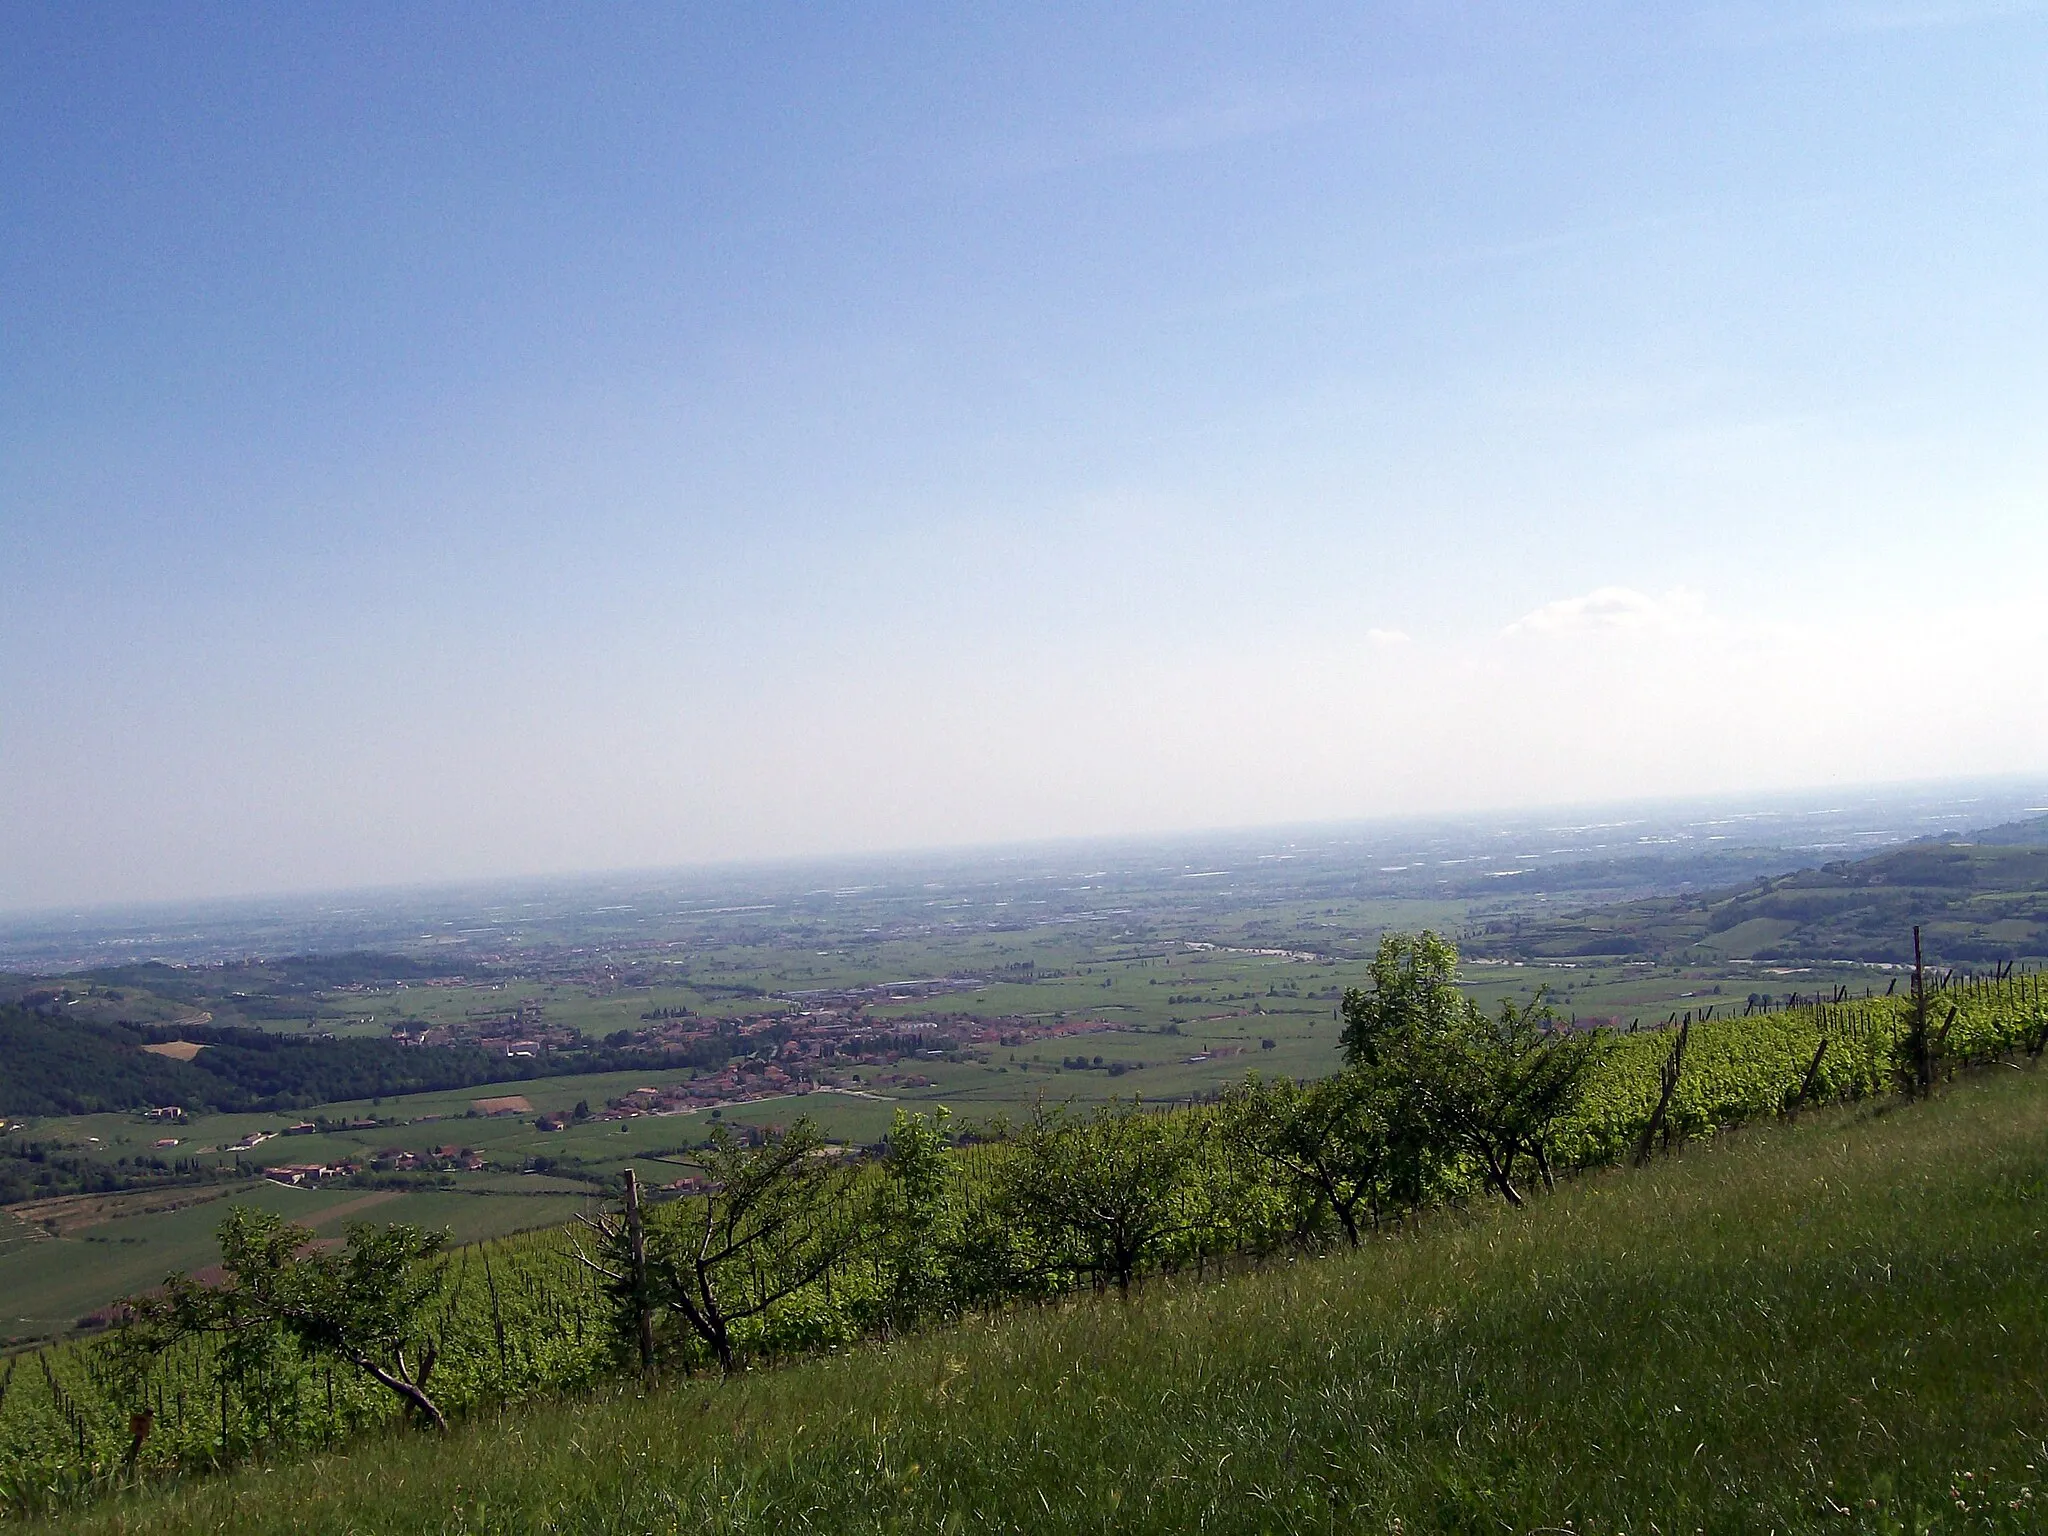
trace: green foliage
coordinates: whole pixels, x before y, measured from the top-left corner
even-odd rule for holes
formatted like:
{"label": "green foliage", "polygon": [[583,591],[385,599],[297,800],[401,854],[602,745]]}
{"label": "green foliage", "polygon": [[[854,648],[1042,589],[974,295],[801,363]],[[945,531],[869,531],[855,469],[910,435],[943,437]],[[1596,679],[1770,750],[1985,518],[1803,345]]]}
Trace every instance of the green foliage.
{"label": "green foliage", "polygon": [[[185,1275],[171,1276],[162,1291],[129,1302],[132,1320],[118,1337],[123,1359],[133,1362],[158,1354],[197,1334],[219,1337],[225,1359],[252,1349],[268,1354],[280,1339],[314,1361],[342,1363],[364,1373],[437,1428],[446,1430],[445,1418],[425,1389],[438,1355],[438,1344],[427,1332],[431,1308],[445,1285],[439,1257],[445,1239],[405,1225],[352,1224],[341,1253],[317,1249],[310,1230],[258,1209],[234,1207],[218,1229],[222,1267],[229,1283],[207,1285]],[[135,1380],[146,1380],[146,1366],[136,1366]]]}
{"label": "green foliage", "polygon": [[[553,1075],[612,1071],[647,1065],[714,1065],[729,1058],[730,1041],[715,1039],[652,1055],[648,1050],[587,1047],[519,1060],[474,1046],[445,1046],[424,1050],[385,1039],[308,1036],[213,1026],[157,1028],[76,1020],[21,1007],[0,1006],[0,1115],[69,1115],[177,1104],[191,1111],[299,1110],[322,1104],[453,1089]],[[144,1044],[175,1038],[206,1046],[188,1063],[143,1051]]]}
{"label": "green foliage", "polygon": [[1603,1044],[1598,1034],[1563,1031],[1541,991],[1525,1006],[1506,999],[1490,1020],[1458,989],[1457,950],[1452,944],[1427,931],[1419,936],[1387,935],[1372,965],[1372,990],[1351,989],[1342,1000],[1346,1059],[1372,1079],[1389,1156],[1402,1141],[1421,1146],[1426,1159],[1469,1158],[1509,1203],[1522,1203],[1515,1177],[1523,1160],[1532,1161],[1549,1183],[1555,1130],[1575,1107]]}
{"label": "green foliage", "polygon": [[655,1327],[661,1300],[649,1259],[646,1222],[635,1170],[624,1172],[622,1209],[593,1216],[579,1214],[578,1220],[595,1236],[598,1254],[594,1258],[578,1243],[574,1249],[580,1264],[599,1278],[602,1291],[611,1307],[611,1325],[622,1356],[631,1355],[643,1371],[653,1370],[657,1356]]}
{"label": "green foliage", "polygon": [[27,1008],[0,1006],[0,1115],[62,1115],[172,1103],[209,1103],[212,1082],[190,1066],[141,1051],[142,1034],[122,1026],[96,1025],[49,1018]]}
{"label": "green foliage", "polygon": [[[142,1327],[134,1337],[121,1331],[17,1358],[0,1397],[0,1513],[41,1506],[110,1484],[131,1463],[138,1472],[221,1467],[256,1454],[329,1447],[415,1416],[402,1400],[363,1371],[323,1355],[277,1327],[190,1332],[169,1340],[160,1327]],[[607,1300],[575,1259],[567,1233],[558,1229],[455,1250],[443,1262],[444,1288],[420,1320],[420,1342],[433,1347],[432,1400],[450,1418],[597,1380],[613,1366]],[[135,1449],[132,1418],[140,1408],[150,1413],[149,1433]]]}
{"label": "green foliage", "polygon": [[1040,1105],[1017,1136],[1002,1172],[997,1201],[1036,1255],[1041,1274],[1079,1273],[1099,1288],[1111,1284],[1126,1294],[1139,1271],[1161,1260],[1173,1240],[1194,1235],[1204,1222],[1200,1201],[1193,1199],[1183,1174],[1195,1160],[1194,1124],[1185,1118],[1141,1113],[1135,1100],[1127,1110],[1112,1100],[1085,1119]]}
{"label": "green foliage", "polygon": [[[800,1118],[783,1137],[755,1148],[744,1145],[725,1126],[716,1127],[698,1162],[706,1188],[700,1199],[670,1204],[650,1214],[647,1231],[648,1262],[658,1303],[686,1325],[693,1340],[711,1352],[724,1372],[735,1370],[748,1340],[735,1330],[770,1318],[770,1312],[825,1279],[861,1245],[868,1233],[854,1199],[854,1176],[831,1155],[812,1122]],[[814,1343],[839,1331],[832,1322],[797,1305],[783,1308],[783,1321]],[[787,1348],[801,1339],[770,1336],[763,1340],[770,1349]]]}
{"label": "green foliage", "polygon": [[[617,1285],[624,1224],[614,1223],[591,1268],[561,1232],[441,1254],[429,1237],[356,1228],[343,1254],[304,1249],[302,1232],[244,1215],[224,1234],[228,1289],[175,1281],[121,1336],[59,1348],[18,1364],[0,1398],[0,1475],[13,1498],[49,1499],[112,1477],[130,1457],[144,1470],[220,1465],[262,1450],[320,1446],[425,1411],[367,1365],[423,1389],[432,1359],[432,1404],[448,1417],[604,1379],[633,1354],[638,1310],[659,1316],[659,1356],[671,1366],[739,1368],[1091,1286],[1129,1293],[1141,1278],[1205,1269],[1220,1259],[1291,1256],[1439,1205],[1518,1195],[1526,1171],[1599,1166],[1628,1156],[1650,1119],[1673,1038],[1666,1030],[1598,1035],[1559,1029],[1540,998],[1493,1013],[1443,1006],[1456,954],[1414,941],[1387,951],[1386,985],[1350,1010],[1370,1024],[1359,1063],[1322,1082],[1253,1081],[1221,1102],[1155,1110],[1133,1101],[1085,1113],[1043,1107],[1008,1139],[955,1148],[944,1116],[897,1115],[884,1156],[866,1164],[832,1154],[807,1122],[761,1147],[720,1131],[688,1188],[644,1210],[645,1278],[632,1307]],[[1674,1141],[1712,1136],[1727,1126],[1890,1093],[1906,1000],[1876,999],[1694,1021],[1666,1123]],[[1944,1070],[2038,1054],[2048,1042],[2048,1003],[2037,976],[1931,985],[1945,1034]],[[136,1443],[128,1425],[139,1403],[153,1414],[152,1432]]]}
{"label": "green foliage", "polygon": [[230,1171],[193,1159],[141,1154],[115,1162],[69,1150],[41,1139],[24,1138],[0,1143],[0,1205],[72,1194],[106,1194],[171,1185],[217,1182],[235,1175]]}
{"label": "green foliage", "polygon": [[1715,1156],[1668,1159],[1635,1176],[1574,1179],[1527,1213],[1492,1202],[1468,1217],[1320,1260],[1249,1267],[1216,1284],[1157,1284],[1121,1304],[1039,1306],[731,1381],[637,1382],[484,1416],[449,1435],[361,1438],[347,1453],[146,1490],[55,1521],[75,1536],[193,1536],[214,1532],[499,1533],[1000,1531],[1014,1533],[1527,1532],[2036,1536],[2048,1494],[2039,1362],[2048,1355],[2041,1206],[2048,1197],[2048,1081],[2004,1070],[1909,1115],[1829,1111],[1747,1135]]}
{"label": "green foliage", "polygon": [[1334,1223],[1353,1246],[1401,1211],[1423,1205],[1442,1180],[1443,1160],[1392,1073],[1356,1065],[1330,1077],[1305,1084],[1253,1077],[1225,1099],[1225,1125],[1230,1138],[1253,1158],[1267,1165],[1298,1205],[1297,1229],[1306,1236]]}
{"label": "green foliage", "polygon": [[898,1109],[893,1116],[882,1166],[883,1178],[875,1204],[876,1255],[882,1274],[878,1323],[898,1332],[954,1313],[962,1301],[955,1271],[961,1228],[960,1202],[956,1192],[958,1176],[948,1137],[949,1112],[942,1108],[929,1117]]}
{"label": "green foliage", "polygon": [[1344,1026],[1341,1041],[1347,1062],[1375,1066],[1385,1052],[1452,1035],[1463,1028],[1473,1005],[1458,989],[1458,953],[1454,944],[1427,930],[1418,935],[1390,933],[1382,937],[1370,970],[1372,990],[1347,989],[1340,1005]]}
{"label": "green foliage", "polygon": [[1474,1008],[1457,1031],[1422,1043],[1409,1062],[1425,1122],[1435,1127],[1440,1149],[1462,1152],[1481,1167],[1489,1184],[1513,1205],[1522,1203],[1515,1181],[1524,1159],[1535,1163],[1548,1185],[1552,1178],[1552,1150],[1559,1125],[1576,1109],[1588,1076],[1606,1045],[1600,1033],[1563,1031],[1541,994],[1526,1006],[1504,999],[1495,1018],[1487,1019]]}

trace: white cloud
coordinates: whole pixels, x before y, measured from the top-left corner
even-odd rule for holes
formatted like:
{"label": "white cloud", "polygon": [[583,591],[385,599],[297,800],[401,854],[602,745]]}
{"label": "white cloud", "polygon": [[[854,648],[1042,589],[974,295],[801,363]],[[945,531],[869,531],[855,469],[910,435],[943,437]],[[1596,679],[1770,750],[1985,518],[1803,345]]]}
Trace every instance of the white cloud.
{"label": "white cloud", "polygon": [[1372,628],[1367,631],[1368,642],[1376,647],[1389,648],[1403,647],[1413,643],[1411,636],[1404,631],[1397,629]]}
{"label": "white cloud", "polygon": [[1625,632],[1675,632],[1697,630],[1708,621],[1704,596],[1685,588],[1676,588],[1657,598],[1624,586],[1604,586],[1583,595],[1558,599],[1538,607],[1502,630],[1503,636]]}

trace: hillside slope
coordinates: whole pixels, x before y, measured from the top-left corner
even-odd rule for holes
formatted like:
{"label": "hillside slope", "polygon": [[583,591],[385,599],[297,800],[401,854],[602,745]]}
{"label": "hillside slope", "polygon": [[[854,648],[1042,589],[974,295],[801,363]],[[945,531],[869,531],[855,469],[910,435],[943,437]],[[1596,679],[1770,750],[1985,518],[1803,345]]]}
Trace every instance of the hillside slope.
{"label": "hillside slope", "polygon": [[1943,965],[1985,966],[2009,960],[2048,958],[2048,818],[1974,834],[1967,843],[1915,842],[1873,856],[1759,879],[1750,885],[1697,896],[1643,899],[1542,917],[1500,919],[1477,927],[1470,944],[1474,954],[1523,959],[1623,956],[1644,959],[1807,964],[1830,961],[1906,964],[1912,961],[1911,930],[1923,926],[1930,956]]}
{"label": "hillside slope", "polygon": [[1344,1257],[1283,1263],[1221,1283],[1154,1285],[1129,1304],[1082,1301],[720,1384],[699,1381],[516,1412],[460,1429],[448,1443],[416,1436],[107,1505],[57,1527],[89,1532],[306,1531],[1502,1531],[2039,1531],[2048,1460],[2039,1363],[2048,1356],[2048,1076],[2007,1072],[1960,1087],[1930,1107],[1835,1112],[1749,1133],[1640,1172],[1589,1176],[1519,1214],[1492,1207]]}

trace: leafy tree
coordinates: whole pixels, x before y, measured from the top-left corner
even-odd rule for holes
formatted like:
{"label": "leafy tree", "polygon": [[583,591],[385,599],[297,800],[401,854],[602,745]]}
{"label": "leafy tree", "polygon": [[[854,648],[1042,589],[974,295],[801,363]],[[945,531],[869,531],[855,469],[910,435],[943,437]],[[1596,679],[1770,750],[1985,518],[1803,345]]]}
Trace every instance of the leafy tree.
{"label": "leafy tree", "polygon": [[1391,934],[1383,938],[1371,969],[1373,990],[1350,989],[1343,1000],[1345,1054],[1351,1064],[1383,1076],[1403,1113],[1417,1114],[1440,1153],[1461,1153],[1475,1160],[1488,1183],[1513,1205],[1523,1201],[1515,1179],[1524,1160],[1534,1162],[1547,1184],[1551,1181],[1549,1154],[1554,1127],[1579,1101],[1587,1073],[1603,1048],[1602,1036],[1561,1029],[1542,989],[1526,1006],[1506,1000],[1491,1020],[1458,989],[1458,952],[1451,942],[1426,931],[1418,936]]}
{"label": "leafy tree", "polygon": [[695,1162],[706,1182],[706,1193],[657,1208],[647,1221],[648,1262],[660,1301],[682,1319],[728,1374],[738,1368],[738,1353],[732,1329],[823,1278],[850,1257],[868,1233],[853,1200],[852,1179],[825,1151],[822,1136],[808,1117],[797,1120],[783,1137],[757,1148],[744,1147],[723,1124],[713,1129],[709,1145]]}
{"label": "leafy tree", "polygon": [[1437,1163],[1412,1096],[1404,1096],[1389,1073],[1355,1066],[1331,1077],[1300,1085],[1288,1080],[1250,1081],[1225,1101],[1228,1131],[1305,1201],[1334,1218],[1353,1247],[1360,1243],[1363,1229],[1376,1228],[1394,1211],[1420,1202]]}
{"label": "leafy tree", "polygon": [[402,1225],[353,1224],[339,1253],[312,1249],[313,1232],[267,1212],[237,1205],[218,1226],[217,1238],[229,1285],[205,1285],[182,1273],[169,1278],[160,1292],[127,1302],[130,1346],[154,1352],[195,1333],[220,1335],[230,1346],[275,1333],[289,1338],[303,1350],[353,1367],[375,1380],[436,1429],[447,1430],[445,1418],[426,1390],[439,1350],[424,1326],[426,1314],[446,1282],[440,1255],[447,1235]]}
{"label": "leafy tree", "polygon": [[1141,1112],[1135,1099],[1127,1110],[1112,1100],[1085,1122],[1039,1105],[1030,1123],[1019,1133],[1003,1173],[1003,1201],[1015,1221],[1037,1241],[1048,1263],[1085,1272],[1099,1288],[1112,1283],[1126,1295],[1139,1270],[1158,1261],[1172,1239],[1189,1231],[1199,1220],[1183,1197],[1182,1176],[1196,1150],[1187,1122]]}
{"label": "leafy tree", "polygon": [[1472,1005],[1458,988],[1458,954],[1455,945],[1429,930],[1418,935],[1384,934],[1370,968],[1372,990],[1347,989],[1340,1007],[1345,1026],[1340,1039],[1347,1063],[1374,1066],[1388,1051],[1404,1052],[1420,1042],[1457,1033],[1467,1021]]}
{"label": "leafy tree", "polygon": [[1486,1181],[1514,1206],[1524,1203],[1514,1181],[1524,1159],[1535,1163],[1547,1187],[1553,1182],[1549,1154],[1554,1127],[1578,1104],[1589,1071],[1605,1047],[1601,1034],[1561,1029],[1542,989],[1526,1006],[1505,999],[1492,1020],[1472,1006],[1459,1029],[1429,1041],[1428,1052],[1413,1066],[1426,1111],[1451,1145],[1473,1157],[1484,1171]]}
{"label": "leafy tree", "polygon": [[950,1262],[959,1224],[952,1198],[956,1172],[946,1133],[951,1113],[942,1107],[929,1117],[898,1109],[893,1116],[882,1166],[884,1178],[876,1209],[884,1287],[884,1319],[891,1327],[910,1327],[922,1319],[951,1311],[958,1302]]}

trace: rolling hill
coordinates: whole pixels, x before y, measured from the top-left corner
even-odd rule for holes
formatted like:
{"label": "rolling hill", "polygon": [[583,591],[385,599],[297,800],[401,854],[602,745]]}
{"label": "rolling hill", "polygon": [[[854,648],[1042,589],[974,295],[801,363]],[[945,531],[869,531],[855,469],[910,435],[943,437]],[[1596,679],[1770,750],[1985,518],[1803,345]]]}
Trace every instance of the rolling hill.
{"label": "rolling hill", "polygon": [[2048,816],[1973,833],[1961,841],[1920,840],[1865,858],[1757,879],[1751,884],[1701,895],[1644,899],[1547,916],[1505,917],[1476,924],[1469,937],[1472,953],[1523,960],[1616,957],[1675,963],[1729,961],[1800,965],[1831,961],[1910,964],[1912,927],[1922,926],[1929,956],[1941,965],[1986,966],[2008,961],[2048,959]]}

